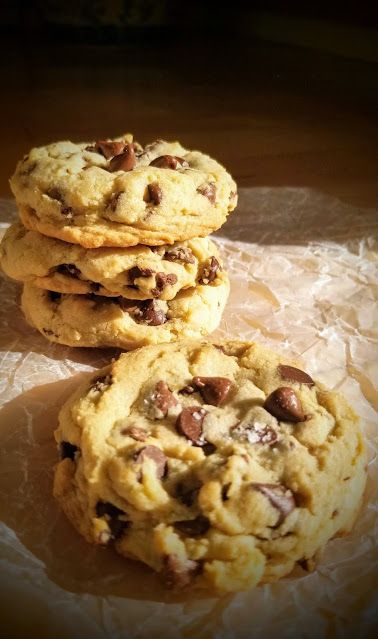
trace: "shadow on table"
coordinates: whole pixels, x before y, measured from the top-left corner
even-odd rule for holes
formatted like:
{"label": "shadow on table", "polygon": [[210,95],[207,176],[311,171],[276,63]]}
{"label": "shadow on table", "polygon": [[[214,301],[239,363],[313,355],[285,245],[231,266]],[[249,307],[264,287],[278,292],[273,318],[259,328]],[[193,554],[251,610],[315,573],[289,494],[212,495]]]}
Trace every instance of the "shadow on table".
{"label": "shadow on table", "polygon": [[142,564],[122,558],[110,548],[102,548],[86,543],[67,520],[52,496],[53,468],[58,459],[57,449],[53,434],[57,424],[60,407],[77,386],[88,374],[82,373],[65,380],[36,387],[5,404],[0,412],[0,463],[2,478],[0,493],[0,517],[16,534],[25,547],[43,563],[48,577],[66,591],[106,596],[115,595],[122,597],[160,601],[181,601],[188,597],[164,591],[156,574]]}
{"label": "shadow on table", "polygon": [[13,281],[4,276],[0,278],[0,297],[2,301],[0,312],[0,349],[4,352],[11,352],[24,354],[28,356],[33,352],[47,357],[51,360],[73,362],[98,368],[105,366],[114,358],[120,354],[121,350],[116,348],[86,348],[82,347],[72,348],[58,344],[51,343],[27,323],[20,308],[20,299],[21,291],[19,283]]}
{"label": "shadow on table", "polygon": [[237,241],[274,245],[304,245],[308,243],[330,241],[340,243],[357,240],[378,235],[378,210],[352,206],[320,191],[308,188],[282,187],[239,188],[239,201],[237,209],[230,215],[225,225],[217,232],[218,236]]}

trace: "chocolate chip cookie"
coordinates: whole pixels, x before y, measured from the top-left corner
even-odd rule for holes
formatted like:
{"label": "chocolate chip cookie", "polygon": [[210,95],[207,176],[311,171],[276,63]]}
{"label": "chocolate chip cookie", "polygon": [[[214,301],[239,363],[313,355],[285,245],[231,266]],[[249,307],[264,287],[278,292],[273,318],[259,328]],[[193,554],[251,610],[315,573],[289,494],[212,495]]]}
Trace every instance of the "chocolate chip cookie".
{"label": "chocolate chip cookie", "polygon": [[180,292],[171,300],[150,299],[144,300],[102,296],[95,294],[83,295],[63,294],[42,289],[29,283],[25,284],[21,300],[22,308],[28,322],[37,329],[50,341],[70,346],[101,347],[119,347],[125,349],[133,349],[144,345],[170,341],[182,338],[199,338],[215,330],[219,324],[229,293],[229,281],[226,272],[222,269],[213,281],[201,284]]}
{"label": "chocolate chip cookie", "polygon": [[289,573],[296,564],[312,564],[314,555],[332,537],[349,532],[359,508],[365,485],[366,452],[356,415],[341,396],[327,390],[301,368],[255,343],[229,342],[214,344],[206,342],[181,341],[143,348],[123,355],[116,362],[99,372],[77,390],[61,410],[56,438],[61,456],[55,472],[54,493],[69,519],[89,542],[102,545],[111,544],[122,555],[142,561],[156,571],[169,588],[202,587],[221,592],[243,591],[263,582],[275,580]]}
{"label": "chocolate chip cookie", "polygon": [[162,245],[207,235],[221,226],[237,204],[236,185],[231,176],[218,162],[198,151],[189,151],[176,142],[156,141],[143,148],[133,140],[132,135],[127,134],[120,138],[87,143],[60,142],[31,150],[18,165],[10,183],[18,205],[22,221],[27,228],[69,242],[80,244],[87,248],[106,246]]}
{"label": "chocolate chip cookie", "polygon": [[97,295],[142,300],[151,299],[172,300],[180,290],[187,289],[201,283],[214,281],[223,268],[216,246],[207,238],[197,238],[171,246],[149,247],[141,245],[136,247],[86,249],[78,245],[68,243],[28,230],[19,223],[8,228],[0,246],[0,262],[5,273],[14,279],[56,292],[78,294],[96,293]]}

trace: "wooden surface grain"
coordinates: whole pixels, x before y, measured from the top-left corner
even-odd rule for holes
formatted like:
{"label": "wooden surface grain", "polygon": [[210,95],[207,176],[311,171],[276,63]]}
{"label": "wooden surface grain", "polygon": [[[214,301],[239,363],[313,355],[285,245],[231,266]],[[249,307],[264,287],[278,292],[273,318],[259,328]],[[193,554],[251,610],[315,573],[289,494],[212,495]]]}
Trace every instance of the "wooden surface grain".
{"label": "wooden surface grain", "polygon": [[223,34],[213,39],[200,38],[133,42],[122,45],[95,45],[51,43],[40,48],[34,43],[26,41],[10,49],[3,42],[0,63],[3,91],[0,105],[2,150],[0,168],[0,197],[10,196],[8,180],[18,159],[31,147],[62,139],[91,140],[131,131],[142,144],[158,137],[180,140],[185,146],[206,151],[226,165],[241,186],[308,186],[331,194],[356,205],[377,206],[378,133],[377,114],[377,70],[374,64],[295,47],[260,42],[249,39],[234,39]]}

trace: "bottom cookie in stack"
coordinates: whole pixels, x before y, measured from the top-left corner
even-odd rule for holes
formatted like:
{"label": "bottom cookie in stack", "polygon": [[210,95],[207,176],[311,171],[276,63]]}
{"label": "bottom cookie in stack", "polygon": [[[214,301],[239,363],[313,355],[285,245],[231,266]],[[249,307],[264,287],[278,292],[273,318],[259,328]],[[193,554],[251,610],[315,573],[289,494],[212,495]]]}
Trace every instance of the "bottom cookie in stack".
{"label": "bottom cookie in stack", "polygon": [[145,345],[172,341],[182,338],[199,338],[215,330],[219,324],[229,293],[229,281],[226,271],[218,271],[215,281],[180,291],[173,299],[166,301],[156,299],[138,300],[121,297],[110,297],[93,294],[82,295],[57,293],[25,283],[21,301],[22,309],[28,322],[38,330],[50,341],[65,345],[79,347],[117,347],[129,350]]}
{"label": "bottom cookie in stack", "polygon": [[243,590],[287,575],[296,565],[312,565],[314,555],[330,538],[347,533],[353,525],[361,503],[366,479],[366,452],[357,417],[340,394],[328,391],[298,367],[257,344],[237,342],[214,343],[180,341],[143,348],[126,354],[82,385],[61,409],[56,437],[61,457],[55,472],[54,492],[68,518],[89,543],[112,544],[121,555],[142,561],[159,573],[169,587],[196,586],[223,592]]}

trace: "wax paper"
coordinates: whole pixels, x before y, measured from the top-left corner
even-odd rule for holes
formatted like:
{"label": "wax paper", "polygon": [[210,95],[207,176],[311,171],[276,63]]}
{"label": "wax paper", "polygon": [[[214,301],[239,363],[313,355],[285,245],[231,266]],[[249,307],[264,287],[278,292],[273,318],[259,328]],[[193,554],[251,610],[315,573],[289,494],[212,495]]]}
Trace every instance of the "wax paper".
{"label": "wax paper", "polygon": [[[303,188],[262,188],[241,189],[239,206],[215,237],[224,255],[231,281],[231,293],[222,323],[215,336],[261,341],[276,350],[301,359],[305,370],[329,387],[344,393],[360,417],[369,449],[368,480],[364,504],[351,535],[331,540],[318,558],[317,571],[309,573],[300,568],[280,581],[248,592],[220,597],[180,595],[164,591],[156,578],[147,568],[117,556],[111,549],[94,548],[81,539],[60,511],[51,494],[53,469],[57,454],[53,436],[59,408],[85,374],[108,363],[119,352],[111,349],[73,349],[51,344],[26,324],[18,307],[20,286],[4,277],[1,282],[0,473],[0,551],[1,627],[5,637],[30,636],[66,638],[117,639],[171,638],[227,639],[268,638],[369,637],[377,626],[377,508],[378,504],[377,435],[377,265],[377,210],[352,207],[321,192]],[[13,201],[0,201],[1,224],[4,230],[16,214]]]}

